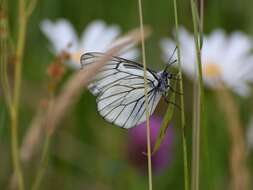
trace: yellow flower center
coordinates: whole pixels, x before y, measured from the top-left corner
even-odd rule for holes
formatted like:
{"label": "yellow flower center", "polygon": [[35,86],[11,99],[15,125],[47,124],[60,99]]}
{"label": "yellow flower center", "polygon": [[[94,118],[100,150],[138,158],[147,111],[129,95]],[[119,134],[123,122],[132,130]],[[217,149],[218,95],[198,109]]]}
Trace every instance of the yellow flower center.
{"label": "yellow flower center", "polygon": [[70,59],[75,62],[79,63],[80,62],[81,52],[75,52],[70,54]]}
{"label": "yellow flower center", "polygon": [[219,78],[222,74],[221,68],[218,64],[212,63],[206,63],[208,64],[204,64],[202,69],[203,73],[204,76],[208,78]]}

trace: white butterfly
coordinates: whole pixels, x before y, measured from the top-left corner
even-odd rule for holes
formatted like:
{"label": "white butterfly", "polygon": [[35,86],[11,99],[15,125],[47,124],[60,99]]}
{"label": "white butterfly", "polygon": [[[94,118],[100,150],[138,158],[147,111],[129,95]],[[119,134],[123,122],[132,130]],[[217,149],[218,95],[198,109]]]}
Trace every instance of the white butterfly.
{"label": "white butterfly", "polygon": [[[124,128],[131,128],[145,121],[146,119],[145,108],[144,104],[145,100],[144,89],[144,73],[143,66],[135,62],[118,57],[112,57],[110,61],[103,66],[99,73],[95,77],[88,87],[91,93],[96,96],[97,108],[102,117],[109,122]],[[173,77],[173,74],[167,71],[168,66],[162,71],[157,73],[147,68],[147,86],[148,84],[147,92],[148,108],[150,115],[153,113],[159,101],[162,96],[166,97],[170,87],[170,81]],[[100,53],[86,53],[81,56],[81,65],[83,69],[87,65],[98,61],[104,54]]]}

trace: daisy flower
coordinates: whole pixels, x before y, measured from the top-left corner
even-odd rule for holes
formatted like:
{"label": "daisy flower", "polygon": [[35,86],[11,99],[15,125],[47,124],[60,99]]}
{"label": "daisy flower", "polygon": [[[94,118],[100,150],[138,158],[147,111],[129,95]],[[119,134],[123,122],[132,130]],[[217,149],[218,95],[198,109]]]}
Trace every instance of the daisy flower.
{"label": "daisy flower", "polygon": [[[249,54],[252,48],[252,40],[244,34],[240,32],[235,32],[230,35],[226,35],[224,31],[220,29],[217,29],[207,36],[204,36],[203,42],[202,53],[202,69],[204,84],[208,87],[215,89],[219,88],[221,82],[225,85],[231,89],[236,93],[241,96],[245,96],[249,95],[250,91],[248,84],[249,82],[253,82],[253,55]],[[195,52],[195,46],[194,37],[188,33],[185,29],[181,27],[179,31],[179,39],[181,51],[182,70],[191,78],[194,79],[196,75]],[[169,55],[168,50],[176,48],[176,43],[172,40],[167,38],[161,41],[161,45],[164,55],[164,59],[167,60],[169,59]]]}
{"label": "daisy flower", "polygon": [[[64,51],[70,54],[70,60],[65,63],[74,69],[80,69],[80,57],[83,53],[88,52],[105,52],[111,48],[117,43],[117,39],[120,34],[120,30],[119,26],[115,25],[107,26],[104,22],[100,20],[96,20],[90,23],[84,30],[79,38],[74,28],[70,22],[65,19],[60,19],[55,22],[48,20],[43,20],[40,25],[42,31],[52,44],[52,49],[53,53],[57,55]],[[127,50],[123,52],[118,56],[128,59],[135,59],[138,55],[138,49],[131,47],[135,44],[126,48]]]}
{"label": "daisy flower", "polygon": [[[147,152],[146,126],[146,122],[143,122],[143,123],[133,128],[129,129],[128,151],[128,155],[130,163],[141,173],[143,174],[147,173],[147,156],[143,153]],[[174,134],[172,126],[169,126],[167,130],[163,141],[160,147],[155,154],[151,156],[152,162],[152,167],[155,173],[158,174],[167,169],[169,166],[171,162],[172,158],[173,142]],[[151,116],[150,118],[151,142],[151,147],[154,147],[157,137],[158,137],[162,120],[160,117],[155,116]]]}

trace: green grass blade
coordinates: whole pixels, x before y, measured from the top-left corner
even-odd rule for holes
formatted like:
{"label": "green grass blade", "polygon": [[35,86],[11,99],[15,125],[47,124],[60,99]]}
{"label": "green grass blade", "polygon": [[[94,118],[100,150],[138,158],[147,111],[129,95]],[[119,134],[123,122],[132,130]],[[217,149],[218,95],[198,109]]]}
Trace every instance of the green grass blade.
{"label": "green grass blade", "polygon": [[[164,137],[166,133],[166,131],[169,126],[169,124],[172,118],[174,111],[175,105],[174,105],[170,103],[169,104],[167,110],[161,125],[160,131],[153,149],[152,154],[154,154],[158,149],[159,151],[159,148],[163,141]],[[169,98],[169,102],[175,102],[175,93],[172,93],[170,97]]]}
{"label": "green grass blade", "polygon": [[[189,180],[188,173],[189,175],[188,163],[187,144],[185,132],[185,127],[186,123],[185,118],[185,109],[184,98],[183,94],[180,98],[180,104],[181,108],[180,112],[181,122],[181,133],[182,137],[183,153],[184,172],[184,186],[185,190],[189,190]],[[183,80],[181,64],[181,55],[179,37],[178,21],[177,4],[177,0],[174,0],[174,8],[176,33],[176,44],[178,49],[177,50],[177,55],[179,71],[179,78],[181,79],[179,83],[179,89],[182,94],[183,92]]]}
{"label": "green grass blade", "polygon": [[194,32],[195,48],[198,76],[198,83],[195,94],[195,108],[196,108],[193,114],[193,131],[192,160],[192,189],[195,190],[199,190],[200,174],[199,176],[200,170],[200,131],[202,126],[204,122],[204,92],[203,81],[202,70],[201,55],[201,51],[200,44],[201,46],[199,35],[200,37],[200,21],[198,21],[199,16],[198,17],[198,12],[196,4],[196,1],[192,0],[191,1],[191,8],[193,24]]}
{"label": "green grass blade", "polygon": [[146,125],[147,133],[146,131],[147,141],[147,148],[148,166],[148,189],[151,190],[153,189],[152,176],[152,169],[151,150],[151,146],[150,127],[149,118],[148,101],[148,93],[147,87],[148,85],[147,80],[147,76],[146,57],[145,52],[144,33],[143,20],[142,5],[142,1],[140,0],[138,0],[139,16],[140,25],[141,37],[142,57],[144,73],[144,87],[145,103],[146,121]]}

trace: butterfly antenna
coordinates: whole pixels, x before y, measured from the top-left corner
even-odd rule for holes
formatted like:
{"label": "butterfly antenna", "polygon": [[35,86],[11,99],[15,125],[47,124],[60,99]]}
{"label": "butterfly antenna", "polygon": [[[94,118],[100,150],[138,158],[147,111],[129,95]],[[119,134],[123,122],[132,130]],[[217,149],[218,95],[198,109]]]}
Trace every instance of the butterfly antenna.
{"label": "butterfly antenna", "polygon": [[170,57],[169,59],[166,67],[165,70],[166,72],[167,68],[168,68],[173,64],[177,62],[177,60],[176,59],[172,61],[171,61],[177,49],[177,46],[176,46],[173,51],[173,52]]}

